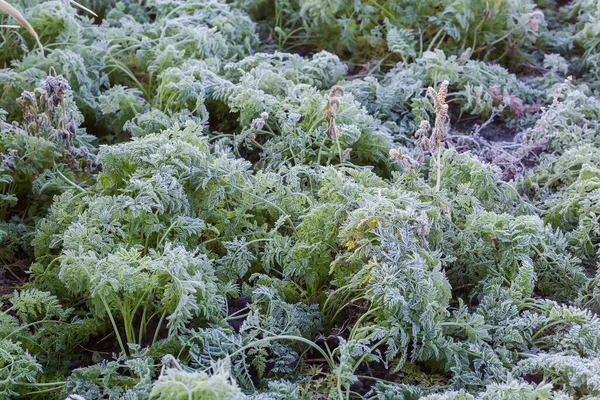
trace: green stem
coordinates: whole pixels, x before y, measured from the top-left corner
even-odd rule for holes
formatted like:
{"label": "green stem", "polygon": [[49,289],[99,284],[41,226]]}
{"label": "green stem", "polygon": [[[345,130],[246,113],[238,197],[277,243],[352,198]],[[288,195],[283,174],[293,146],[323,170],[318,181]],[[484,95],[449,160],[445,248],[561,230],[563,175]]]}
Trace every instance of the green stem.
{"label": "green stem", "polygon": [[532,342],[537,338],[547,329],[552,327],[566,322],[567,321],[562,320],[558,320],[546,325],[536,332],[531,338]]}
{"label": "green stem", "polygon": [[433,46],[434,46],[436,41],[439,37],[439,36],[444,34],[444,32],[442,29],[438,29],[437,33],[436,34],[432,39],[427,49],[427,51],[431,51]]}
{"label": "green stem", "polygon": [[370,309],[359,318],[354,325],[351,331],[349,336],[349,340],[351,340],[354,338],[357,327],[359,327],[360,323],[368,317],[369,315],[374,313],[382,308],[383,307],[376,307],[371,309]]}
{"label": "green stem", "polygon": [[281,335],[275,336],[268,337],[254,341],[240,348],[229,355],[231,357],[243,352],[248,349],[254,346],[267,342],[277,340],[289,340],[298,341],[308,345],[318,351],[324,358],[327,362],[332,371],[335,367],[335,366],[331,358],[322,348],[318,346],[313,342],[305,338],[299,336],[287,335]]}
{"label": "green stem", "polygon": [[134,334],[132,331],[132,316],[129,312],[129,303],[126,299],[125,301],[125,305],[121,307],[121,312],[122,314],[124,327],[125,331],[125,335],[128,343],[135,343]]}
{"label": "green stem", "polygon": [[436,160],[437,178],[435,189],[436,192],[439,192],[440,188],[441,178],[441,145],[440,145],[437,152],[436,156]]}
{"label": "green stem", "polygon": [[33,387],[45,387],[56,386],[60,387],[65,385],[67,381],[58,381],[58,382],[38,383],[20,382],[16,382],[16,384],[20,386]]}
{"label": "green stem", "polygon": [[160,328],[166,316],[166,311],[164,311],[161,316],[157,325],[155,333],[151,345],[153,346],[156,342],[157,341],[160,330]]}
{"label": "green stem", "polygon": [[353,372],[361,365],[365,358],[369,355],[382,344],[389,338],[385,337],[378,342],[373,346],[370,348],[371,350],[369,353],[365,352],[353,367]]}
{"label": "green stem", "polygon": [[144,307],[140,323],[138,333],[138,343],[142,344],[143,334],[145,332],[146,318],[147,311],[147,307]]}
{"label": "green stem", "polygon": [[87,193],[87,190],[84,189],[66,177],[60,170],[56,169],[57,174],[69,184],[83,193]]}
{"label": "green stem", "polygon": [[64,387],[64,385],[60,386],[45,389],[37,391],[26,393],[29,395],[36,395],[43,394],[47,393],[54,392]]}
{"label": "green stem", "polygon": [[341,147],[339,139],[340,138],[336,136],[336,138],[335,138],[338,151],[339,156],[339,160],[340,164],[343,163],[343,160]]}
{"label": "green stem", "polygon": [[102,302],[107,312],[115,333],[122,352],[125,354],[127,354],[118,329],[116,322],[104,297],[102,297]]}

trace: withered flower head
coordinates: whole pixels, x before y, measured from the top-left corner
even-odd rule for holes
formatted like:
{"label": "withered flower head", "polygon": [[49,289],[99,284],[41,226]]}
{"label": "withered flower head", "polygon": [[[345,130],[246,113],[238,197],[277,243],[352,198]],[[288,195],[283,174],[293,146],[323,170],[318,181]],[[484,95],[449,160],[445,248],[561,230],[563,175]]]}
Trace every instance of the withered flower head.
{"label": "withered flower head", "polygon": [[[344,89],[340,86],[335,85],[330,91],[328,101],[323,111],[324,115],[328,122],[328,126],[326,130],[328,138],[332,140],[338,137],[339,133],[339,130],[336,124],[336,116],[335,107],[339,107],[339,106],[344,95]],[[336,96],[337,93],[340,96]]]}
{"label": "withered flower head", "polygon": [[389,154],[391,159],[394,160],[402,160],[403,156],[403,153],[401,148],[397,148],[399,149],[390,149]]}

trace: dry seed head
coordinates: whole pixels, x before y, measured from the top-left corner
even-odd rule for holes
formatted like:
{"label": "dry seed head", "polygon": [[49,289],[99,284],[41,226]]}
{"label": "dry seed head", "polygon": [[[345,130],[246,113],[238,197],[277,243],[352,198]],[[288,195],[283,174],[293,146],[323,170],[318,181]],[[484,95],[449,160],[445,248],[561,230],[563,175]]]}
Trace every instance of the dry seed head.
{"label": "dry seed head", "polygon": [[429,150],[434,160],[437,173],[437,177],[435,189],[436,191],[440,191],[441,169],[441,152],[447,132],[448,108],[448,104],[446,104],[446,98],[448,91],[449,82],[445,79],[441,84],[438,93],[431,87],[428,88],[428,93],[433,102],[436,116],[433,131],[430,137],[420,139],[420,144],[423,150]]}
{"label": "dry seed head", "polygon": [[446,104],[444,104],[440,107],[438,115],[436,117],[436,129],[438,128],[437,125],[438,120],[443,124],[444,124],[448,114],[448,105]]}
{"label": "dry seed head", "polygon": [[329,139],[332,140],[338,137],[339,133],[339,130],[336,124],[335,125],[335,120],[332,118],[330,123],[326,131],[327,134]]}
{"label": "dry seed head", "polygon": [[418,139],[422,137],[427,135],[427,134],[431,128],[429,121],[425,120],[421,121],[419,129],[415,132],[415,137]]}
{"label": "dry seed head", "polygon": [[534,33],[535,33],[538,31],[539,27],[539,25],[536,18],[534,16],[530,16],[527,24],[530,30]]}
{"label": "dry seed head", "polygon": [[439,91],[437,92],[431,87],[428,88],[428,93],[434,103],[434,107],[436,114],[444,113],[444,107],[447,115],[447,108],[445,100],[447,95],[449,82],[445,79],[441,84]]}
{"label": "dry seed head", "polygon": [[429,235],[430,229],[428,219],[425,215],[422,215],[421,217],[416,220],[417,224],[416,231],[417,236],[425,243],[426,243],[427,236]]}
{"label": "dry seed head", "polygon": [[437,113],[437,109],[439,108],[439,101],[438,96],[434,89],[431,87],[428,88],[428,93],[430,96],[434,104],[434,108],[436,111]]}
{"label": "dry seed head", "polygon": [[38,106],[36,97],[34,93],[28,91],[24,91],[18,99],[17,97],[17,102],[22,109],[23,113],[24,121],[28,123],[32,123],[37,118],[38,112]]}
{"label": "dry seed head", "polygon": [[403,153],[401,148],[397,148],[399,149],[390,149],[389,153],[392,160],[402,160],[403,156]]}
{"label": "dry seed head", "polygon": [[346,148],[342,153],[342,159],[345,160],[349,159],[350,155],[350,154],[352,150],[351,148]]}
{"label": "dry seed head", "polygon": [[[328,126],[326,132],[329,139],[332,140],[338,137],[339,133],[339,130],[336,124],[336,116],[335,107],[339,107],[341,103],[341,99],[344,95],[344,89],[340,86],[335,85],[330,91],[328,101],[323,113],[328,122]],[[336,96],[337,93],[340,96]]]}
{"label": "dry seed head", "polygon": [[[337,86],[333,86],[329,93],[328,106],[327,108],[333,111],[333,110],[335,106],[339,106],[341,104],[341,100],[340,100],[344,95],[344,90],[341,86],[335,85]],[[336,94],[340,94],[337,97]]]}
{"label": "dry seed head", "polygon": [[446,80],[445,79],[442,83],[438,93],[438,99],[442,104],[446,104],[445,102],[448,90],[449,82]]}
{"label": "dry seed head", "polygon": [[344,90],[341,86],[337,85],[336,85],[332,87],[330,91],[329,96],[331,98],[335,97],[336,93],[338,93],[342,98],[344,95]]}

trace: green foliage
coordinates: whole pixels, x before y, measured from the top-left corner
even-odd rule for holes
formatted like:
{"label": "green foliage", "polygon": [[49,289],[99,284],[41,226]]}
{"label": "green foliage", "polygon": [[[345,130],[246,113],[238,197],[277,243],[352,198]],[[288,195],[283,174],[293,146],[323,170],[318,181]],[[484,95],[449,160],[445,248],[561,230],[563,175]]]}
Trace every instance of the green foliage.
{"label": "green foliage", "polygon": [[572,395],[597,396],[600,392],[600,382],[597,380],[600,373],[600,364],[598,358],[582,359],[581,357],[557,353],[559,354],[543,354],[521,361],[515,368],[515,373],[522,376],[528,374],[539,373],[543,374],[544,380],[567,389]]}
{"label": "green foliage", "polygon": [[598,99],[590,94],[590,89],[584,84],[576,85],[572,80],[568,79],[564,83],[557,84],[551,89],[549,94],[552,102],[544,112],[528,136],[534,140],[548,142],[549,146],[559,152],[563,152],[569,148],[571,143],[583,144],[588,143],[598,146],[598,138],[596,134],[598,127],[598,117],[600,113],[600,104]]}
{"label": "green foliage", "polygon": [[457,239],[457,246],[463,254],[457,262],[455,268],[450,273],[459,285],[485,284],[488,278],[499,278],[511,283],[515,278],[523,262],[532,262],[537,276],[536,290],[543,295],[552,294],[556,297],[559,292],[562,299],[574,298],[586,280],[583,269],[578,265],[578,260],[568,253],[566,239],[559,233],[555,233],[550,227],[546,227],[538,216],[513,216],[505,214],[496,214],[485,212],[473,213],[467,220],[464,229]]}
{"label": "green foliage", "polygon": [[164,399],[169,398],[280,400],[313,399],[570,399],[600,397],[598,362],[600,355],[600,184],[598,8],[595,1],[578,0],[557,9],[553,2],[477,0],[344,2],[336,0],[223,1],[139,0],[83,1],[98,17],[65,1],[10,0],[39,34],[44,56],[24,28],[11,28],[8,14],[0,17],[0,398]]}
{"label": "green foliage", "polygon": [[435,394],[423,397],[421,399],[432,400],[475,400],[508,399],[512,400],[525,399],[545,399],[566,400],[574,398],[561,391],[553,390],[552,385],[542,383],[537,385],[517,380],[512,380],[505,384],[491,384],[487,386],[485,391],[479,393],[475,396],[465,392],[464,390],[458,391],[448,391],[441,394]]}
{"label": "green foliage", "polygon": [[75,369],[69,377],[62,391],[65,396],[72,394],[88,398],[104,398],[111,399],[134,398],[147,398],[152,386],[152,379],[155,374],[155,370],[151,359],[140,352],[128,359],[122,356],[112,360],[105,360],[97,364],[87,367]]}
{"label": "green foliage", "polygon": [[164,368],[154,385],[150,394],[151,398],[165,399],[167,398],[171,399],[224,400],[243,400],[245,397],[234,381],[230,380],[228,373],[223,366],[216,366],[210,376],[203,372],[189,372],[174,368]]}
{"label": "green foliage", "polygon": [[19,395],[18,388],[19,384],[35,382],[38,374],[41,370],[41,366],[36,362],[35,358],[22,348],[19,342],[14,342],[8,339],[0,339],[0,396],[7,398],[13,397]]}
{"label": "green foliage", "polygon": [[395,122],[400,133],[404,135],[412,135],[425,115],[434,113],[431,107],[423,103],[422,96],[427,86],[438,87],[443,80],[448,80],[452,86],[451,101],[460,106],[460,115],[467,114],[488,117],[502,106],[501,118],[516,124],[531,125],[530,116],[538,110],[540,100],[545,95],[531,82],[524,82],[501,66],[470,59],[472,53],[466,52],[461,55],[449,55],[441,50],[426,51],[411,64],[399,63],[378,81],[372,76],[343,83],[346,90],[351,92],[372,113],[382,119]]}
{"label": "green foliage", "polygon": [[74,105],[69,84],[63,77],[50,75],[34,92],[24,91],[17,101],[23,116],[23,122],[11,124],[1,121],[0,144],[0,219],[0,260],[9,263],[16,257],[31,253],[30,241],[33,233],[32,220],[36,217],[44,215],[51,202],[53,195],[61,193],[71,187],[82,188],[75,182],[88,180],[95,166],[92,156],[96,149],[92,144],[94,137],[89,135],[79,126],[82,122],[82,116]]}
{"label": "green foliage", "polygon": [[402,0],[363,3],[313,0],[293,1],[279,0],[272,4],[265,1],[253,2],[239,0],[242,7],[265,23],[279,46],[309,45],[313,47],[351,56],[366,55],[366,58],[381,56],[389,49],[405,61],[421,54],[425,49],[442,48],[458,54],[471,47],[480,58],[506,61],[510,58],[531,50],[545,33],[544,14],[530,1],[506,1],[486,2],[477,0],[432,2],[428,1],[416,3]]}
{"label": "green foliage", "polygon": [[590,145],[585,145],[568,150],[559,157],[549,157],[535,170],[526,175],[519,183],[521,191],[537,202],[541,208],[544,219],[553,226],[567,232],[567,237],[575,254],[587,262],[592,263],[596,260],[599,249],[599,242],[600,232],[598,228],[598,218],[600,214],[598,199],[600,184],[600,172],[597,167],[600,157],[599,149]]}

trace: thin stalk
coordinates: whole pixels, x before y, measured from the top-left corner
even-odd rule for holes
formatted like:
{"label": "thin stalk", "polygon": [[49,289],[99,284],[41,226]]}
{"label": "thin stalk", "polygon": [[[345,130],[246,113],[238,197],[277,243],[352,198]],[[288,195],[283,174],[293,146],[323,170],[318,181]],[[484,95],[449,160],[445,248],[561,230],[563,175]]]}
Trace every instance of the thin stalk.
{"label": "thin stalk", "polygon": [[83,193],[87,193],[87,190],[84,189],[80,186],[75,183],[69,179],[57,169],[56,170],[57,174],[64,180],[69,184]]}
{"label": "thin stalk", "polygon": [[31,387],[38,387],[63,386],[66,384],[66,381],[59,381],[57,382],[38,383],[20,382],[16,382],[16,384],[20,386]]}
{"label": "thin stalk", "polygon": [[342,163],[343,163],[343,160],[341,147],[340,143],[339,138],[340,137],[336,136],[336,143],[338,151],[339,157],[339,162]]}
{"label": "thin stalk", "polygon": [[142,342],[143,337],[143,333],[145,330],[144,328],[146,324],[146,321],[147,307],[144,307],[138,331],[138,343],[141,344]]}
{"label": "thin stalk", "polygon": [[349,340],[353,339],[355,335],[357,327],[359,327],[360,323],[364,320],[371,314],[381,309],[383,307],[377,307],[370,309],[359,318],[354,325],[351,331],[349,336]]}
{"label": "thin stalk", "polygon": [[127,354],[125,347],[123,343],[115,320],[105,299],[105,298],[102,297],[102,302],[107,312],[115,333],[122,352],[125,354]]}
{"label": "thin stalk", "polygon": [[45,389],[31,392],[26,393],[29,395],[35,395],[48,393],[57,391],[57,390],[61,389],[66,385],[61,385],[63,386],[59,386]]}
{"label": "thin stalk", "polygon": [[131,71],[131,70],[122,63],[116,60],[112,60],[112,64],[106,66],[115,68],[111,71],[108,71],[108,75],[109,74],[116,70],[119,70],[126,74],[138,87],[143,93],[146,99],[151,98],[148,92]]}
{"label": "thin stalk", "polygon": [[130,311],[129,301],[125,298],[125,304],[121,308],[121,312],[123,320],[126,338],[128,343],[135,343],[135,334],[132,329],[132,318],[133,320],[132,314],[128,311]]}
{"label": "thin stalk", "polygon": [[154,345],[156,342],[157,341],[160,330],[160,328],[166,316],[166,311],[164,311],[161,316],[156,328],[156,330],[151,345]]}
{"label": "thin stalk", "polygon": [[67,122],[66,109],[64,97],[61,97],[61,101],[62,117],[62,129],[65,131],[67,131]]}
{"label": "thin stalk", "polygon": [[430,42],[429,47],[428,45],[427,51],[431,51],[431,50],[439,36],[444,34],[444,31],[441,29],[439,29],[436,34],[432,39]]}
{"label": "thin stalk", "polygon": [[562,320],[558,320],[546,325],[536,332],[531,338],[532,342],[540,336],[545,330],[557,325],[564,323],[566,323],[566,321]]}
{"label": "thin stalk", "polygon": [[[13,330],[5,336],[4,335],[3,339],[8,339],[13,335],[27,329],[28,328],[42,323],[49,322],[53,322],[59,324],[69,325],[68,323],[61,321],[52,320],[48,320],[44,319],[44,320],[37,321],[23,325],[19,326],[17,329]],[[10,309],[6,310],[9,311]]]}
{"label": "thin stalk", "polygon": [[91,14],[95,17],[97,18],[98,16],[95,12],[88,8],[84,6],[73,0],[69,0],[69,1],[72,5],[85,11]]}
{"label": "thin stalk", "polygon": [[440,146],[437,151],[436,157],[436,161],[437,177],[435,189],[436,192],[439,192],[440,188],[441,178],[441,146]]}
{"label": "thin stalk", "polygon": [[320,347],[313,342],[305,338],[299,336],[287,335],[280,335],[268,337],[254,341],[240,348],[229,355],[231,357],[243,352],[248,349],[254,346],[267,342],[275,340],[289,340],[298,341],[308,345],[313,348],[317,351],[324,357],[328,364],[331,369],[335,368],[333,361],[329,355]]}
{"label": "thin stalk", "polygon": [[319,145],[319,149],[317,157],[317,165],[320,165],[321,160],[322,150],[325,145],[325,140],[328,138],[325,136]]}

